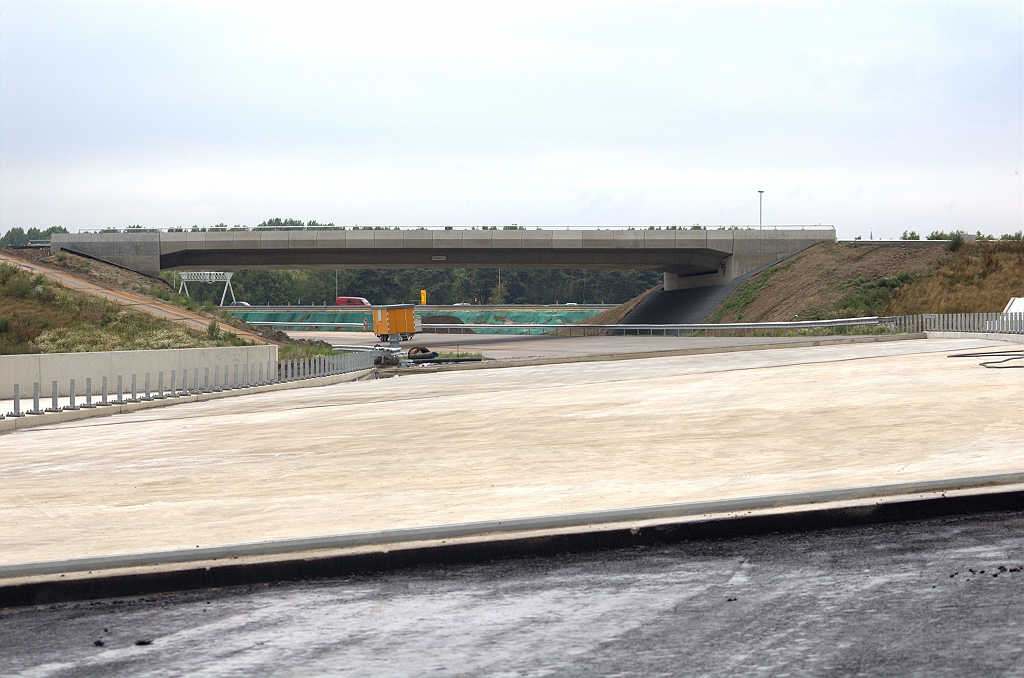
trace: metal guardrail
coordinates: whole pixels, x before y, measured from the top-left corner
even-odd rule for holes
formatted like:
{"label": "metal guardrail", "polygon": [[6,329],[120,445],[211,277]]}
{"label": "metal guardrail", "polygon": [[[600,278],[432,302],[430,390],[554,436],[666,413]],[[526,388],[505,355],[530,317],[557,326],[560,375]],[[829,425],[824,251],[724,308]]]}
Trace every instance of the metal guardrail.
{"label": "metal guardrail", "polygon": [[[422,324],[422,330],[522,330],[552,332],[561,330],[598,331],[613,331],[627,333],[698,332],[752,330],[792,330],[821,328],[893,325],[896,319],[887,317],[863,317],[846,319],[758,323],[737,323],[651,324],[588,324],[584,323],[564,324],[521,323],[495,324],[473,323],[462,324],[452,323]],[[291,327],[321,327],[363,329],[363,323],[344,323],[297,321],[256,321],[248,324],[260,326]]]}
{"label": "metal guardrail", "polygon": [[346,328],[358,329],[360,332],[368,327],[362,323],[328,322],[317,322],[305,321],[301,322],[291,321],[251,321],[246,324],[257,326],[284,327],[328,327],[341,329]]}
{"label": "metal guardrail", "polygon": [[[420,305],[418,301],[414,304],[416,312],[427,313],[437,313],[442,311],[455,312],[486,312],[500,310],[520,311],[537,309],[558,311],[605,310],[615,308],[617,304],[582,303],[574,304],[466,304],[462,305],[450,304],[434,304]],[[269,313],[286,312],[290,313],[307,312],[336,312],[340,313],[363,312],[367,313],[387,305],[360,306],[356,305],[317,305],[283,305],[217,306],[218,310],[245,313]]]}
{"label": "metal guardrail", "polygon": [[300,231],[387,230],[411,231],[422,230],[438,231],[449,230],[486,230],[490,231],[513,230],[528,231],[537,230],[606,231],[689,230],[713,231],[744,230],[814,230],[835,229],[834,225],[826,224],[702,225],[698,228],[675,225],[594,225],[590,226],[572,225],[554,225],[534,224],[529,226],[507,225],[432,226],[410,225],[373,226],[341,225],[250,227],[246,226],[216,227],[115,228],[111,227],[96,229],[79,229],[79,233],[125,233],[132,234],[169,232],[224,233],[235,232]]}
{"label": "metal guardrail", "polygon": [[[475,332],[537,334],[568,331],[571,336],[585,336],[589,333],[671,335],[730,332],[807,333],[826,330],[863,333],[868,328],[875,334],[896,334],[938,331],[987,333],[1024,334],[1024,314],[984,313],[967,314],[922,314],[903,316],[879,316],[824,320],[754,323],[629,324],[550,324],[528,323],[511,324],[456,323],[422,324],[422,331],[439,333],[470,329]],[[266,322],[251,322],[250,325],[298,328],[320,328],[364,330],[363,323],[299,322]]]}

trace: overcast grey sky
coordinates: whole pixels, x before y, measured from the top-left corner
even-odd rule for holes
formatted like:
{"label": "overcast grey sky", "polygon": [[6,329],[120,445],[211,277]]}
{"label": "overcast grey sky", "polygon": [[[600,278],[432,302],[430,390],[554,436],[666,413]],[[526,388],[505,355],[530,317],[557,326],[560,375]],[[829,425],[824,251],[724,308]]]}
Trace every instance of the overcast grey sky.
{"label": "overcast grey sky", "polygon": [[757,224],[757,190],[763,188],[765,224],[836,224],[840,237],[897,237],[904,229],[1012,232],[1023,228],[1024,30],[1021,2],[355,3],[53,3],[4,0],[0,22],[0,228],[62,225],[72,230],[136,224],[153,227],[256,223],[275,216],[349,224],[580,224]]}

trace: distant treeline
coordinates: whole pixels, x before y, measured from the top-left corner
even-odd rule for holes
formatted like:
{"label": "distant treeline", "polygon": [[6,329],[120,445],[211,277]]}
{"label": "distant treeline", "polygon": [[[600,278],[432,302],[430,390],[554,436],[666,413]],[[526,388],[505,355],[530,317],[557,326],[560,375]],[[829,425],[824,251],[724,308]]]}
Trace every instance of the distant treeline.
{"label": "distant treeline", "polygon": [[[500,287],[498,269],[414,269],[318,270],[237,270],[231,281],[237,299],[256,305],[284,305],[333,304],[336,295],[366,297],[372,304],[418,303],[421,289],[427,290],[428,304],[481,303],[503,304],[600,303],[621,303],[662,282],[662,274],[656,271],[633,270],[529,269],[500,269]],[[223,285],[189,285],[189,291],[197,301],[219,303]],[[171,271],[161,275],[177,289],[178,281]]]}
{"label": "distant treeline", "polygon": [[[1024,232],[1020,231],[1014,234],[1003,234],[999,236],[985,235],[979,230],[974,237],[978,241],[1007,241],[1020,242],[1024,236]],[[936,230],[931,233],[926,239],[929,240],[954,240],[959,236],[962,241],[964,235],[967,235],[965,231],[955,231],[948,233]],[[920,240],[921,236],[917,232],[905,230],[899,239],[904,240]]]}
{"label": "distant treeline", "polygon": [[10,228],[0,239],[0,246],[24,246],[29,244],[29,241],[44,240],[49,240],[51,235],[55,233],[69,233],[63,226],[54,226],[41,231],[37,228],[29,228],[27,232],[19,227]]}

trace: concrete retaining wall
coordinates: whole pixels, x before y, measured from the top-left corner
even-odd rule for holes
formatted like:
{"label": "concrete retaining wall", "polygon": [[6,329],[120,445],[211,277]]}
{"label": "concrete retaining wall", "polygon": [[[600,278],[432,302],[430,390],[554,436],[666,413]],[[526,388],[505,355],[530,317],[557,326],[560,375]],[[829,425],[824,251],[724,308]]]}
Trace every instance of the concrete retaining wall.
{"label": "concrete retaining wall", "polygon": [[70,380],[75,378],[77,395],[85,395],[86,379],[91,377],[93,393],[99,395],[103,376],[108,377],[108,393],[115,393],[118,375],[122,375],[125,390],[130,389],[132,374],[136,374],[139,391],[144,388],[145,372],[151,375],[151,389],[156,390],[158,373],[164,371],[164,387],[168,389],[171,370],[177,371],[177,386],[181,386],[182,370],[190,370],[189,384],[192,384],[192,369],[199,368],[203,380],[204,368],[209,367],[211,385],[216,367],[229,370],[229,379],[233,378],[234,365],[257,365],[257,374],[261,363],[266,373],[267,361],[277,361],[277,346],[271,345],[255,346],[76,353],[41,354],[0,356],[0,398],[13,398],[13,384],[19,384],[22,399],[31,398],[35,381],[39,383],[41,395],[45,398],[51,396],[51,382],[57,380],[60,397],[69,395]]}

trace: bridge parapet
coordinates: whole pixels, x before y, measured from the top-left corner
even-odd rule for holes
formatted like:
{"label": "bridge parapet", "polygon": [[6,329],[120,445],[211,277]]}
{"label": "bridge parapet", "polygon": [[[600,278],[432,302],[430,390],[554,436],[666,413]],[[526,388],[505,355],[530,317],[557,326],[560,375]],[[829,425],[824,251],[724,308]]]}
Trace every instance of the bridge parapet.
{"label": "bridge parapet", "polygon": [[764,230],[712,227],[705,230],[659,229],[568,229],[556,228],[505,230],[475,229],[282,230],[252,231],[244,230],[129,233],[87,233],[55,234],[50,244],[53,252],[63,249],[87,254],[152,276],[164,269],[335,268],[635,268],[666,272],[666,289],[717,284],[780,259],[816,243],[836,240],[833,227],[813,227]]}

